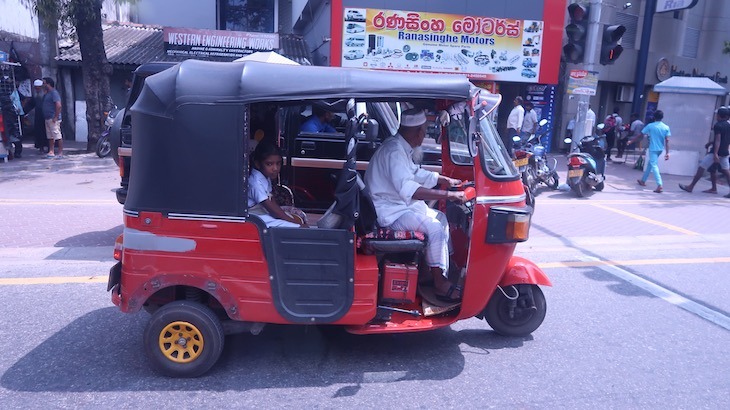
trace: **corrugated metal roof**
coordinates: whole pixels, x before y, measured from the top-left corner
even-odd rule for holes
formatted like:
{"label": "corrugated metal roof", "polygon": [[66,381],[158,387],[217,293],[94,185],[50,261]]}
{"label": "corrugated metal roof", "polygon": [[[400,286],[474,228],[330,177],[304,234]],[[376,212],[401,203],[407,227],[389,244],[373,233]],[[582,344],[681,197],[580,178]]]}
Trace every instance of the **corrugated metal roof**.
{"label": "corrugated metal roof", "polygon": [[[165,53],[162,27],[126,24],[102,25],[107,58],[110,64],[121,65],[140,65],[144,63],[158,61],[183,61],[189,57],[169,56]],[[311,55],[304,39],[295,35],[280,35],[280,54],[298,62],[303,65],[311,65]],[[57,60],[62,64],[79,65],[82,59],[79,46],[76,42],[73,46],[61,50]],[[211,61],[233,61],[235,57],[229,58],[206,58]]]}

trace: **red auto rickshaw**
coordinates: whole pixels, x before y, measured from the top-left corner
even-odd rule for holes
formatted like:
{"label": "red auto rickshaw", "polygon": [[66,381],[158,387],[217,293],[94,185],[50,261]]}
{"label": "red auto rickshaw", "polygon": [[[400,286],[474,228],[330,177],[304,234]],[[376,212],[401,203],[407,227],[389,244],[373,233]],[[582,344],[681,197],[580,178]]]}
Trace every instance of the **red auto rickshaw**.
{"label": "red auto rickshaw", "polygon": [[[474,86],[464,76],[404,73],[325,67],[280,65],[254,62],[220,63],[189,60],[148,78],[132,109],[132,169],[124,212],[124,230],[115,243],[116,264],[110,271],[108,287],[114,303],[124,312],[148,311],[152,314],[144,333],[144,345],[152,365],[165,376],[196,377],[208,371],[220,356],[226,334],[247,331],[257,335],[266,324],[336,325],[356,334],[411,332],[437,329],[470,317],[484,318],[496,332],[508,336],[527,336],[541,325],[547,309],[540,285],[552,285],[542,270],[530,261],[513,255],[516,244],[528,239],[532,209],[521,179],[495,128],[492,115],[502,98]],[[423,235],[386,235],[374,225],[372,206],[358,175],[367,168],[367,158],[358,157],[395,133],[402,101],[451,114],[452,121],[441,129],[441,174],[469,181],[465,186],[472,201],[464,205],[441,202],[430,204],[443,210],[449,220],[454,251],[450,273],[463,283],[462,303],[449,306],[433,305],[419,288],[419,260],[425,245]],[[311,154],[307,157],[285,158],[285,166],[307,168],[331,169],[335,179],[332,205],[312,228],[268,228],[257,216],[248,214],[246,196],[250,149],[254,135],[252,111],[276,112],[273,136],[289,156]],[[346,124],[328,139],[332,143],[320,152],[287,147],[297,137],[296,116],[282,115],[298,106],[322,103],[346,117]],[[332,154],[332,146],[342,148],[341,154]]]}

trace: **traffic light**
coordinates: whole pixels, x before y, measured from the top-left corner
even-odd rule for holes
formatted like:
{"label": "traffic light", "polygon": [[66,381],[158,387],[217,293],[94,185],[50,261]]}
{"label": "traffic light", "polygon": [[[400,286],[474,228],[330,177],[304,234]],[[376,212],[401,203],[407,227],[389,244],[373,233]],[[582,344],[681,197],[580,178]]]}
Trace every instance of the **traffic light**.
{"label": "traffic light", "polygon": [[623,51],[623,47],[619,43],[626,30],[626,27],[622,25],[613,25],[604,27],[601,47],[600,64],[605,65],[613,64],[620,56]]}
{"label": "traffic light", "polygon": [[583,62],[586,45],[586,41],[589,9],[585,6],[575,3],[568,5],[569,23],[565,28],[568,43],[563,47],[564,60],[571,63],[581,63]]}

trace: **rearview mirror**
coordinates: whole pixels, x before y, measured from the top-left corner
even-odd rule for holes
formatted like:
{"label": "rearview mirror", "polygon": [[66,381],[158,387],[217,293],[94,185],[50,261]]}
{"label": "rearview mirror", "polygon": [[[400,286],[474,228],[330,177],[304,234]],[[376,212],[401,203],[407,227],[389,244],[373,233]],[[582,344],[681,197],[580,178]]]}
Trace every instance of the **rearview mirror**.
{"label": "rearview mirror", "polygon": [[366,141],[371,142],[376,142],[378,139],[379,130],[379,126],[378,122],[374,119],[368,119],[363,124],[364,128],[365,136]]}
{"label": "rearview mirror", "polygon": [[352,97],[351,99],[349,99],[346,106],[346,110],[348,118],[354,118],[356,115],[356,105],[355,101]]}
{"label": "rearview mirror", "polygon": [[540,120],[538,124],[540,125],[538,126],[543,126],[547,124],[548,122],[548,120],[547,119],[544,119]]}

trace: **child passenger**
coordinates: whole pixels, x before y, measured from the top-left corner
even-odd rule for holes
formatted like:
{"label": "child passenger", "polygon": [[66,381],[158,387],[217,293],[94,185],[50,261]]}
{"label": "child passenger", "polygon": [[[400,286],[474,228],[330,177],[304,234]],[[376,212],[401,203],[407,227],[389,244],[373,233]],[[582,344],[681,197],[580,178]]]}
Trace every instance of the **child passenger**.
{"label": "child passenger", "polygon": [[305,213],[293,207],[284,207],[284,209],[272,199],[272,180],[278,177],[282,164],[282,156],[279,150],[273,143],[266,141],[261,141],[252,153],[253,164],[248,184],[248,201],[249,213],[257,216],[263,220],[267,227],[307,227]]}

